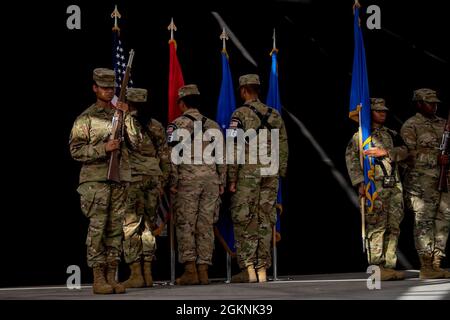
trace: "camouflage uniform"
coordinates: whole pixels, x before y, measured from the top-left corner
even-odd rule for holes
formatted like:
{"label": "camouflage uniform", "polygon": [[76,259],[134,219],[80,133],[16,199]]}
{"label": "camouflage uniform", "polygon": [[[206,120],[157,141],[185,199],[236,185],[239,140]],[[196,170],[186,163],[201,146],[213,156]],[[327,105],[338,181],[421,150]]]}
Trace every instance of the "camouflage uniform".
{"label": "camouflage uniform", "polygon": [[[218,208],[220,201],[219,186],[224,185],[226,176],[226,166],[217,164],[183,164],[175,165],[172,160],[172,168],[169,185],[177,187],[178,191],[174,198],[173,209],[174,213],[179,257],[179,263],[195,262],[199,265],[211,265],[214,242],[213,223],[217,221],[218,215]],[[190,108],[181,116],[168,125],[167,133],[171,142],[173,130],[186,129],[192,133],[194,126],[193,120],[202,121],[204,130],[213,129],[221,130],[219,125],[215,121],[205,118],[196,108]],[[200,95],[198,88],[194,85],[187,85],[179,89],[179,100],[189,95]],[[203,150],[210,143],[203,141]],[[192,154],[190,159],[194,161]]]}
{"label": "camouflage uniform", "polygon": [[[397,132],[383,126],[379,128],[373,128],[371,133],[372,141],[372,147],[378,147],[387,150],[388,155],[380,158],[375,158],[375,167],[374,178],[377,195],[374,200],[373,210],[370,213],[367,207],[365,211],[366,233],[369,242],[368,247],[368,256],[369,264],[378,265],[390,269],[396,268],[397,257],[396,253],[400,231],[400,224],[404,215],[403,192],[399,174],[398,162],[406,159],[408,155],[407,149]],[[346,159],[347,169],[353,186],[357,187],[364,182],[364,176],[360,161],[359,136],[358,131],[350,141],[347,147],[346,154]],[[378,98],[371,98],[371,110],[389,111],[385,104],[384,99]],[[395,176],[395,184],[389,187],[383,183],[385,176]]]}
{"label": "camouflage uniform", "polygon": [[[158,203],[159,193],[167,181],[170,169],[170,162],[164,127],[156,119],[152,119],[147,123],[146,127],[142,127],[141,132],[143,139],[140,151],[130,151],[130,160],[132,176],[130,187],[128,193],[127,209],[123,225],[124,237],[123,246],[125,262],[129,264],[140,260],[152,262],[156,248],[156,241],[152,231]],[[127,94],[127,101],[134,103],[140,103],[147,101],[147,90],[138,88],[129,88]],[[133,110],[132,114],[138,113]]]}
{"label": "camouflage uniform", "polygon": [[[90,268],[109,263],[120,261],[123,219],[125,212],[125,206],[127,194],[127,186],[131,179],[131,171],[128,150],[125,143],[121,144],[120,174],[121,184],[108,182],[107,177],[109,156],[105,150],[105,144],[111,133],[114,109],[101,107],[94,103],[76,119],[70,135],[70,151],[73,158],[83,164],[81,170],[78,191],[81,198],[81,209],[85,216],[89,218],[89,228],[86,242],[87,246],[87,261]],[[134,149],[139,149],[142,138],[139,127],[129,112],[124,112],[125,133],[130,147]],[[94,70],[94,80],[100,87],[114,87],[114,71],[99,68]]]}
{"label": "camouflage uniform", "polygon": [[[285,177],[287,166],[288,150],[287,135],[282,116],[273,108],[267,122],[273,129],[279,129],[279,170],[274,176],[261,176],[261,168],[266,166],[259,163],[255,164],[234,164],[228,165],[228,183],[236,183],[236,191],[231,198],[231,212],[234,228],[235,245],[237,250],[237,261],[240,268],[244,270],[248,268],[269,268],[271,264],[271,240],[273,226],[276,222],[276,203],[279,180],[279,176]],[[244,132],[250,129],[257,129],[261,124],[261,120],[251,107],[263,115],[267,114],[270,108],[257,99],[253,101],[246,101],[244,106],[237,108],[231,116],[230,130],[242,129]],[[260,85],[259,76],[250,74],[240,77],[239,82],[240,86],[252,84]],[[245,148],[246,159],[248,159],[249,148]],[[270,131],[268,135],[269,141],[266,146],[270,148]]]}
{"label": "camouflage uniform", "polygon": [[[404,181],[405,191],[405,199],[407,206],[415,213],[415,225],[414,229],[415,239],[415,245],[419,256],[433,256],[441,257],[445,256],[445,250],[449,232],[450,222],[450,193],[441,193],[437,190],[440,167],[437,162],[440,153],[439,149],[446,121],[438,117],[428,118],[418,113],[406,121],[401,130],[401,134],[411,154],[411,159],[408,163],[408,170]],[[413,101],[439,102],[434,91],[429,89],[420,89],[415,91]]]}

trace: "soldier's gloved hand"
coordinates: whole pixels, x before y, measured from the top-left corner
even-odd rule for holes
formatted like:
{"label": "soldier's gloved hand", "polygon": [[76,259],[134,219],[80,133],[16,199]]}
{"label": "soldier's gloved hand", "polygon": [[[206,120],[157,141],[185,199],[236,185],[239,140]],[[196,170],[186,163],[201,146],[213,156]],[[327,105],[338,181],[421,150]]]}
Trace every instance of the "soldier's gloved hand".
{"label": "soldier's gloved hand", "polygon": [[219,193],[221,196],[224,192],[224,187],[225,186],[221,185],[219,187]]}
{"label": "soldier's gloved hand", "polygon": [[360,197],[364,197],[365,196],[365,192],[364,183],[360,183],[358,190],[359,192]]}
{"label": "soldier's gloved hand", "polygon": [[236,184],[235,182],[231,182],[229,185],[229,190],[231,193],[235,193],[236,191]]}
{"label": "soldier's gloved hand", "polygon": [[120,147],[120,139],[115,139],[113,140],[108,140],[105,144],[105,151],[107,152],[111,152],[119,149]]}
{"label": "soldier's gloved hand", "polygon": [[447,166],[449,163],[449,156],[447,155],[439,155],[438,158],[438,164],[441,166]]}
{"label": "soldier's gloved hand", "polygon": [[387,150],[383,149],[384,148],[373,147],[363,151],[364,155],[370,156],[378,158],[378,157],[382,157],[388,155]]}
{"label": "soldier's gloved hand", "polygon": [[128,112],[129,108],[128,104],[123,102],[118,101],[116,105],[116,109],[118,109],[125,112]]}

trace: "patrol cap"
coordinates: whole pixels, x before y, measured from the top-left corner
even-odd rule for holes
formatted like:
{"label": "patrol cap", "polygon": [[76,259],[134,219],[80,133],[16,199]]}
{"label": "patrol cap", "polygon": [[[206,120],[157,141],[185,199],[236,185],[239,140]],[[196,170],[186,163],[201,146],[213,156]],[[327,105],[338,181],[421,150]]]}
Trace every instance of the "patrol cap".
{"label": "patrol cap", "polygon": [[372,98],[370,99],[371,103],[371,110],[376,111],[389,111],[385,104],[385,100],[382,98]]}
{"label": "patrol cap", "polygon": [[435,103],[441,102],[437,97],[436,91],[426,88],[420,88],[422,89],[415,90],[413,96],[413,101],[422,101],[431,103],[433,102],[437,102]]}
{"label": "patrol cap", "polygon": [[133,102],[137,102],[135,103],[142,102],[146,102],[147,100],[147,91],[146,89],[138,88],[128,88],[127,91],[126,97],[128,101]]}
{"label": "patrol cap", "polygon": [[113,70],[105,68],[95,68],[93,72],[93,79],[98,86],[103,87],[115,87],[115,73]]}
{"label": "patrol cap", "polygon": [[260,85],[260,83],[259,76],[256,74],[245,74],[247,75],[242,75],[239,79],[239,87],[246,85]]}
{"label": "patrol cap", "polygon": [[194,95],[200,95],[197,85],[193,84],[188,84],[190,85],[186,85],[179,88],[178,93],[178,100],[187,96]]}

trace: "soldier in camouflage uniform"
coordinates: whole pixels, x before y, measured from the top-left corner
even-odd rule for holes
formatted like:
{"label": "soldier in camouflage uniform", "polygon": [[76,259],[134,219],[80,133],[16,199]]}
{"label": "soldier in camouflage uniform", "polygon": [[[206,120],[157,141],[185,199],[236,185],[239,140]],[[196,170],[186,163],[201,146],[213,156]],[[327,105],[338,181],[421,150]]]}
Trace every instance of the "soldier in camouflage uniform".
{"label": "soldier in camouflage uniform", "polygon": [[[276,220],[276,203],[279,180],[279,176],[285,177],[287,168],[288,151],[287,134],[283,120],[278,112],[262,103],[258,98],[260,83],[258,75],[254,74],[240,76],[239,83],[240,98],[245,101],[244,105],[236,109],[232,116],[228,133],[234,136],[237,129],[241,129],[245,132],[250,129],[269,129],[267,147],[271,146],[271,129],[279,129],[279,149],[278,158],[279,164],[278,171],[271,176],[262,176],[260,168],[266,167],[259,163],[255,164],[232,164],[228,166],[228,174],[229,190],[232,194],[231,201],[231,212],[234,228],[235,244],[237,251],[237,261],[241,272],[232,277],[232,282],[266,282],[266,269],[271,266],[271,248],[272,230]],[[246,147],[244,151],[247,159],[250,149]]]}
{"label": "soldier in camouflage uniform", "polygon": [[[176,283],[180,285],[199,284],[208,284],[208,266],[212,264],[212,257],[214,245],[213,223],[217,222],[220,196],[223,192],[226,175],[226,166],[222,164],[205,164],[202,158],[199,164],[183,164],[175,165],[172,158],[172,167],[170,179],[170,189],[174,197],[173,209],[174,213],[179,257],[179,262],[185,264],[185,271],[180,278],[176,279]],[[193,139],[194,122],[201,121],[203,130],[216,129],[223,142],[223,138],[220,127],[216,122],[203,116],[198,110],[200,93],[196,85],[186,85],[179,89],[178,104],[183,114],[168,125],[167,131],[169,146],[174,146],[174,132],[178,129],[187,129],[191,134],[191,139]],[[205,140],[202,145],[202,151],[210,143]],[[192,153],[189,160],[195,161]]]}
{"label": "soldier in camouflage uniform", "polygon": [[[372,212],[365,208],[366,233],[368,240],[368,246],[367,251],[369,264],[380,266],[381,280],[404,280],[404,273],[395,270],[397,259],[396,253],[400,231],[400,224],[404,216],[403,191],[399,173],[398,162],[406,159],[408,155],[407,149],[400,136],[394,131],[384,126],[388,109],[385,105],[385,100],[381,98],[371,98],[372,120],[372,147],[363,153],[375,158],[374,180],[377,194],[373,202]],[[364,176],[360,160],[359,132],[357,132],[349,142],[346,152],[346,162],[349,175],[353,186],[358,188],[360,196],[365,196]]]}
{"label": "soldier in camouflage uniform", "polygon": [[[125,287],[149,287],[153,285],[151,270],[151,265],[156,248],[156,241],[152,232],[159,198],[162,193],[170,171],[170,162],[164,127],[157,120],[144,116],[149,113],[143,108],[147,108],[147,90],[139,88],[128,88],[127,93],[127,100],[132,114],[140,124],[143,140],[139,151],[130,150],[131,182],[128,193],[127,210],[124,221],[123,229],[124,233],[123,250],[125,262],[130,265],[131,273],[129,279],[124,282]],[[142,267],[144,271],[142,276]]]}
{"label": "soldier in camouflage uniform", "polygon": [[[114,95],[115,79],[114,70],[98,68],[93,71],[93,90],[96,94],[98,100],[87,109],[75,120],[70,137],[70,151],[73,158],[83,164],[81,169],[79,186],[77,190],[81,198],[81,210],[89,220],[89,228],[87,238],[87,258],[88,266],[93,268],[94,276],[93,292],[104,294],[125,292],[125,287],[115,281],[115,277],[121,253],[122,229],[128,184],[131,180],[131,172],[129,162],[127,145],[118,140],[109,140],[112,127],[112,119],[115,111],[111,101]],[[138,125],[128,111],[128,104],[118,102],[116,107],[124,112],[125,135],[130,148],[138,149],[142,139]],[[121,153],[120,170],[121,183],[112,183],[107,180],[108,164],[110,152],[119,149]]]}
{"label": "soldier in camouflage uniform", "polygon": [[445,255],[445,250],[449,232],[450,222],[450,193],[441,193],[437,191],[440,164],[448,164],[448,156],[441,155],[439,149],[446,121],[435,115],[439,101],[434,90],[424,88],[414,91],[413,100],[417,107],[418,113],[406,121],[401,130],[401,134],[409,150],[411,158],[408,164],[408,170],[404,181],[405,191],[405,202],[415,215],[415,225],[414,229],[415,239],[415,245],[421,262],[420,277],[424,279],[435,278],[450,278],[450,273],[440,268],[441,260]]}

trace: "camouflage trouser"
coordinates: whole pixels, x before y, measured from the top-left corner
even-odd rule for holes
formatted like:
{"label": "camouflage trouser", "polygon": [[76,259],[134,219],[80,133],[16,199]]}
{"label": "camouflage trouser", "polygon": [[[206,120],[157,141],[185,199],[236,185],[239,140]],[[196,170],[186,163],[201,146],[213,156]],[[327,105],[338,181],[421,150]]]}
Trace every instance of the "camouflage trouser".
{"label": "camouflage trouser", "polygon": [[218,207],[220,203],[219,186],[215,179],[208,180],[200,179],[193,179],[189,180],[180,180],[178,184],[178,192],[174,198],[173,208],[175,216],[175,223],[177,239],[179,262],[182,263],[194,261],[198,264],[212,264],[212,256],[214,248],[214,240],[213,223],[217,221],[218,215]]}
{"label": "camouflage trouser", "polygon": [[129,264],[140,260],[149,261],[153,260],[156,248],[156,240],[152,232],[151,227],[154,223],[159,197],[159,191],[157,187],[159,184],[159,176],[145,176],[143,181],[132,182],[128,192],[127,209],[124,220],[123,229],[124,233],[123,248],[125,262]]}
{"label": "camouflage trouser", "polygon": [[450,193],[439,193],[437,190],[438,179],[429,176],[421,175],[414,173],[409,173],[405,185],[405,201],[408,207],[415,215],[415,223],[414,227],[415,243],[416,249],[419,255],[430,254],[445,256],[445,250],[449,233],[450,221]]}
{"label": "camouflage trouser", "polygon": [[249,175],[240,175],[237,184],[237,190],[231,199],[231,212],[234,228],[235,244],[239,267],[243,269],[248,266],[253,265],[257,268],[264,267],[269,268],[271,265],[271,249],[272,229],[276,221],[276,203],[278,187],[278,177],[257,177]]}
{"label": "camouflage trouser", "polygon": [[115,261],[120,259],[122,235],[122,228],[123,218],[126,210],[125,205],[127,194],[127,184],[113,184],[102,182],[85,182],[80,185],[77,190],[80,195],[82,212],[89,220],[89,228],[86,242],[87,248],[87,262],[89,267],[94,267],[98,265]]}
{"label": "camouflage trouser", "polygon": [[381,181],[376,181],[376,188],[378,193],[378,197],[374,201],[373,211],[369,213],[366,208],[366,234],[369,241],[368,255],[369,264],[382,265],[388,268],[396,268],[397,257],[396,253],[400,231],[400,224],[404,216],[403,193],[402,186],[398,182],[393,188],[383,188]]}

